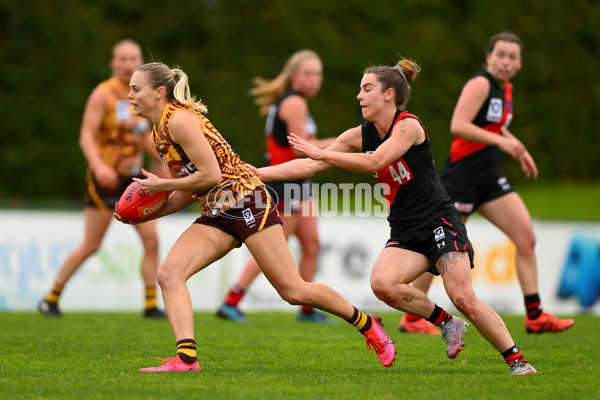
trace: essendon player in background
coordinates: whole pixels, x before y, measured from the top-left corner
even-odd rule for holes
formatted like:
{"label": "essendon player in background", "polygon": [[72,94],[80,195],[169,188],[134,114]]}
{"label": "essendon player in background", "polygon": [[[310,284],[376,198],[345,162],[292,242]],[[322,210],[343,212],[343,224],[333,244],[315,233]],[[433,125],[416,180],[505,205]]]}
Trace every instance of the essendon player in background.
{"label": "essendon player in background", "polygon": [[[267,117],[265,129],[267,144],[266,165],[276,165],[298,158],[297,154],[288,143],[287,136],[292,132],[304,138],[321,148],[325,148],[333,143],[333,138],[317,139],[317,126],[309,111],[308,99],[316,96],[320,89],[323,79],[323,67],[319,55],[311,50],[301,50],[292,55],[278,76],[272,80],[260,78],[255,79],[256,86],[250,91],[259,107],[259,113]],[[312,198],[312,182],[306,178],[292,182],[270,182],[268,188],[277,202],[277,206],[282,218],[284,232],[287,238],[294,235],[300,244],[299,271],[302,278],[307,281],[313,281],[317,267],[317,259],[320,249],[320,243],[318,229],[318,217],[314,211],[317,206],[316,200]],[[260,272],[259,266],[254,259],[250,258],[217,311],[217,315],[223,318],[241,322],[247,319],[239,307],[246,291]],[[298,321],[313,322],[329,322],[324,314],[318,312],[311,307],[301,306],[297,317]]]}

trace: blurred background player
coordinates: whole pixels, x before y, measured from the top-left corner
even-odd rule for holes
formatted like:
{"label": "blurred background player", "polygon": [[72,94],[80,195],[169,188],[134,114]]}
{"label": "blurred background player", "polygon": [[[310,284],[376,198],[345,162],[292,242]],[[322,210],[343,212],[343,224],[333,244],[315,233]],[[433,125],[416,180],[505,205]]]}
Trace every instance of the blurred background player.
{"label": "blurred background player", "polygon": [[[292,132],[321,148],[325,148],[334,142],[334,138],[316,139],[317,127],[309,111],[307,100],[319,92],[323,78],[323,68],[319,55],[312,50],[301,50],[292,55],[279,75],[273,81],[255,77],[256,86],[249,92],[256,97],[255,103],[260,107],[259,114],[267,116],[266,127],[267,150],[266,159],[267,165],[277,165],[297,158],[299,154],[288,144],[287,135]],[[290,182],[269,182],[268,186],[277,201],[286,238],[295,235],[300,243],[299,273],[305,281],[312,282],[315,275],[320,247],[316,209],[317,205],[311,194],[311,182],[308,178]],[[216,314],[223,318],[241,322],[246,320],[245,315],[239,310],[238,306],[248,288],[261,271],[254,258],[250,258],[244,267],[235,284],[229,291]],[[309,306],[302,306],[297,317],[298,321],[319,322],[326,322],[327,318]]]}
{"label": "blurred background player", "polygon": [[[63,288],[71,277],[91,255],[97,251],[112,219],[115,204],[134,177],[140,176],[143,160],[142,149],[161,164],[160,159],[151,146],[148,120],[134,116],[128,99],[129,83],[135,69],[143,63],[141,47],[133,40],[123,40],[113,46],[110,67],[112,71],[112,77],[98,85],[92,92],[86,104],[83,116],[79,143],[88,164],[84,214],[85,218],[85,228],[83,240],[75,250],[66,257],[57,275],[52,288],[40,302],[38,308],[41,313],[49,317],[62,316],[58,305]],[[156,291],[156,281],[159,262],[159,240],[155,220],[134,226],[143,243],[144,253],[141,265],[141,272],[145,289],[145,304],[143,316],[147,317],[162,318],[166,317],[165,313],[157,308]]]}
{"label": "blurred background player", "polygon": [[[525,147],[508,129],[513,116],[512,87],[510,80],[520,70],[523,46],[519,37],[508,31],[493,36],[488,45],[485,68],[473,75],[464,86],[458,100],[452,117],[450,129],[454,136],[449,157],[440,171],[440,180],[465,221],[475,210],[504,232],[516,246],[516,269],[526,308],[525,329],[530,333],[557,332],[570,328],[575,322],[571,319],[561,319],[543,311],[539,295],[537,262],[535,252],[536,239],[530,215],[520,196],[514,191],[501,171],[501,151],[505,152],[519,161],[526,177],[537,178],[538,172],[534,160]],[[405,332],[439,334],[437,330],[426,321],[414,315],[406,314],[400,321],[400,330]],[[429,289],[433,276],[428,273],[413,282],[413,286],[425,292]]]}

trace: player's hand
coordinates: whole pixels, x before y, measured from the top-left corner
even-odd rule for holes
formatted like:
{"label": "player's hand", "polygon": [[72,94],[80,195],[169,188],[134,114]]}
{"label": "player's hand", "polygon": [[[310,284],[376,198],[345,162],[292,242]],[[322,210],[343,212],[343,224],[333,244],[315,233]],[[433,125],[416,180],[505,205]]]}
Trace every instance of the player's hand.
{"label": "player's hand", "polygon": [[123,219],[118,212],[118,202],[116,202],[115,205],[115,209],[113,215],[114,218],[121,222],[126,224],[130,224],[130,222],[126,220]]}
{"label": "player's hand", "polygon": [[499,145],[500,149],[505,152],[512,156],[512,157],[516,159],[523,154],[526,150],[524,144],[517,139],[513,135],[507,136],[502,135],[503,139]]}
{"label": "player's hand", "polygon": [[135,225],[141,223],[146,222],[145,220],[139,221],[129,221],[122,218],[118,212],[118,202],[116,202],[115,205],[115,210],[113,214],[113,217],[122,223],[131,225]]}
{"label": "player's hand", "polygon": [[324,151],[309,143],[293,133],[290,133],[287,138],[288,138],[288,142],[292,145],[294,149],[302,155],[310,158],[314,160],[320,160],[323,152]]}
{"label": "player's hand", "polygon": [[165,191],[165,189],[162,183],[163,179],[160,178],[156,175],[143,169],[141,171],[146,178],[147,179],[133,178],[134,181],[139,183],[148,194],[153,195],[160,192]]}
{"label": "player's hand", "polygon": [[112,168],[105,164],[101,163],[97,167],[93,169],[94,178],[99,185],[104,188],[116,188],[119,184],[119,177],[116,171]]}
{"label": "player's hand", "polygon": [[247,163],[246,164],[246,165],[254,174],[258,175],[258,169],[252,165]]}
{"label": "player's hand", "polygon": [[519,161],[524,172],[526,177],[528,178],[532,177],[533,179],[537,179],[538,175],[538,170],[536,165],[532,157],[526,149],[518,158]]}

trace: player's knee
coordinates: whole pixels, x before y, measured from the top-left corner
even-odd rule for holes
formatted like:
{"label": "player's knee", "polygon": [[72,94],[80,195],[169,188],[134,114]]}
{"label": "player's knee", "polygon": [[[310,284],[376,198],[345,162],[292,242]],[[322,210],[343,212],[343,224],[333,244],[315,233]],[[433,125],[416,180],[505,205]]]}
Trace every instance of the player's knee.
{"label": "player's knee", "polygon": [[398,294],[398,287],[392,284],[389,280],[383,277],[379,276],[371,276],[371,287],[373,292],[377,298],[385,302],[387,302]]}
{"label": "player's knee", "polygon": [[168,274],[162,266],[160,267],[157,273],[157,282],[158,284],[161,288],[163,290],[168,286],[169,282],[169,278]]}
{"label": "player's knee", "polygon": [[147,235],[143,240],[143,245],[146,252],[148,253],[152,252],[153,253],[158,252],[159,242],[159,238],[158,234]]}
{"label": "player's knee", "polygon": [[288,286],[277,289],[280,297],[291,305],[302,305],[307,304],[308,300],[307,291],[304,284],[301,286]]}
{"label": "player's knee", "polygon": [[475,297],[474,293],[470,293],[458,293],[450,295],[449,296],[453,304],[459,312],[469,319],[473,312],[473,307],[477,300]]}
{"label": "player's knee", "polygon": [[515,243],[519,252],[526,257],[535,255],[535,247],[537,239],[535,233],[532,231],[518,239]]}
{"label": "player's knee", "polygon": [[[163,263],[159,269],[157,273],[157,282],[163,291],[168,289],[179,284],[182,278],[171,269],[168,263]],[[185,279],[182,280],[185,282]]]}
{"label": "player's knee", "polygon": [[94,241],[86,241],[81,248],[85,256],[88,257],[94,254],[100,249],[101,245],[101,240],[96,240]]}
{"label": "player's knee", "polygon": [[302,303],[302,297],[298,291],[291,289],[287,289],[279,292],[281,298],[291,305],[298,305]]}
{"label": "player's knee", "polygon": [[302,252],[304,255],[316,257],[318,254],[320,250],[321,245],[319,240],[318,238],[314,238],[312,239],[302,243]]}

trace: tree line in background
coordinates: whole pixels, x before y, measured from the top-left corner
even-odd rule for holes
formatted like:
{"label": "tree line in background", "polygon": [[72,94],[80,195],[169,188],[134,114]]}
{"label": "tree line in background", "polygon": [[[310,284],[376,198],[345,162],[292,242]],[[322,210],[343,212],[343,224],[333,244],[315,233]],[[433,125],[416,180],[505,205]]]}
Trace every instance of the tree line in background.
{"label": "tree line in background", "polygon": [[[600,167],[600,146],[596,145],[600,88],[597,71],[600,42],[600,3],[591,0],[479,2],[475,0],[387,1],[368,3],[357,0],[332,1],[252,0],[200,0],[181,2],[162,2],[105,0],[97,2],[68,0],[58,2],[5,0],[0,5],[0,57],[2,64],[0,100],[3,180],[0,186],[0,200],[16,203],[25,200],[81,200],[86,166],[77,142],[84,104],[94,86],[108,77],[112,44],[126,37],[140,42],[146,61],[158,61],[180,66],[189,75],[192,91],[208,105],[210,119],[244,161],[261,166],[265,147],[264,122],[248,93],[254,77],[274,78],[292,52],[309,47],[319,53],[324,63],[324,83],[320,94],[309,102],[321,136],[334,136],[363,122],[356,97],[363,71],[368,65],[394,65],[401,56],[415,60],[423,69],[414,84],[408,110],[419,116],[429,131],[438,167],[446,160],[451,137],[448,127],[454,105],[466,78],[483,66],[489,36],[504,30],[516,32],[524,41],[523,68],[513,81],[515,118],[510,130],[525,143],[539,165],[541,181],[576,181],[597,180]],[[333,168],[315,178],[317,182],[360,182],[366,177]],[[506,162],[505,170],[513,184],[525,181],[517,162]]]}

